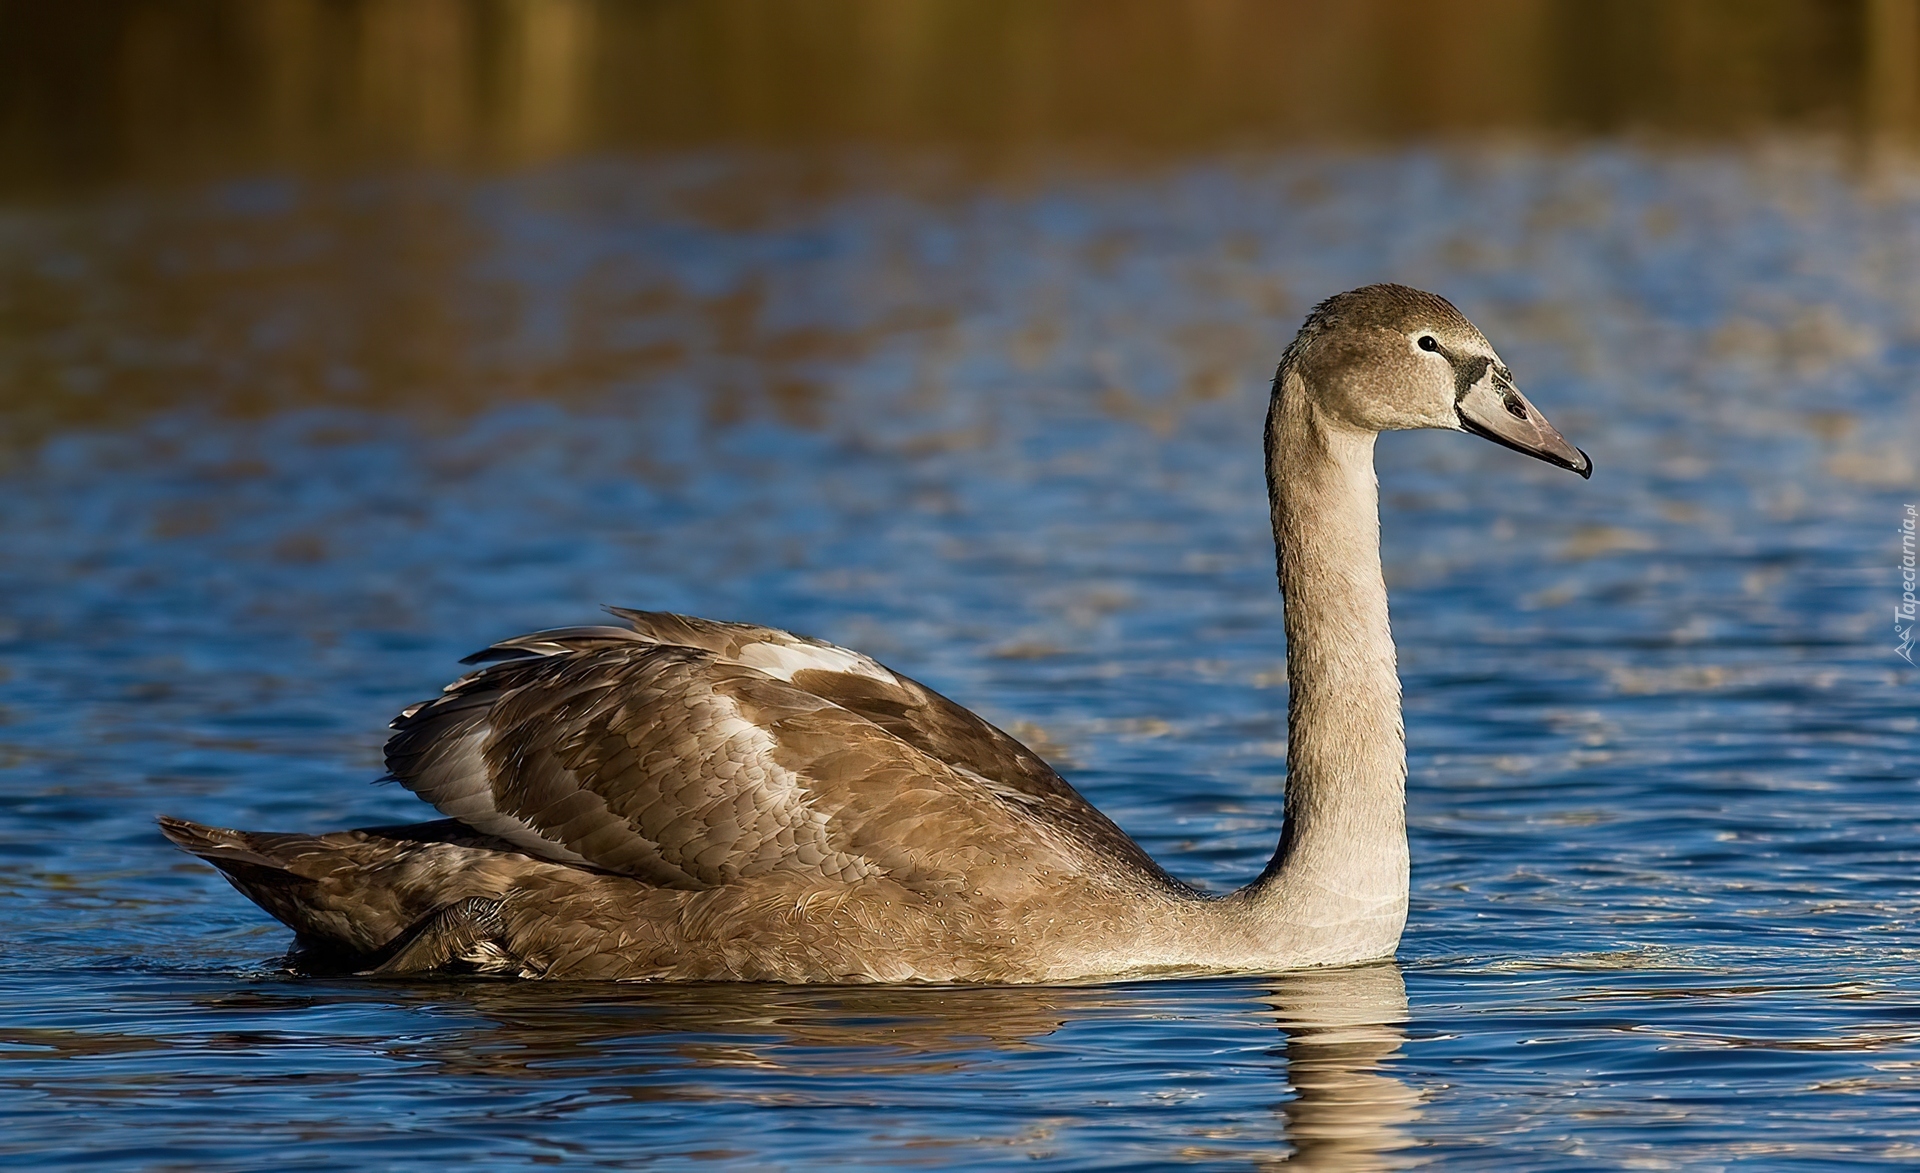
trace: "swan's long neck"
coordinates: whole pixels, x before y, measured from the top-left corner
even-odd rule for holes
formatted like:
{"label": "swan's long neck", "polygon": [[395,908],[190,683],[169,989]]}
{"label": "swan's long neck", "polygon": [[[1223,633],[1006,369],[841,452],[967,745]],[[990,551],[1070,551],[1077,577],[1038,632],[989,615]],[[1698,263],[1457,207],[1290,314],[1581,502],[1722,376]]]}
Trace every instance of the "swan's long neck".
{"label": "swan's long neck", "polygon": [[1408,891],[1408,853],[1405,824],[1405,760],[1399,682],[1379,550],[1378,495],[1373,460],[1375,434],[1332,421],[1312,403],[1297,371],[1286,369],[1276,387],[1267,427],[1268,481],[1284,606],[1289,686],[1289,728],[1284,826],[1277,851],[1263,876],[1246,891],[1257,920],[1280,936],[1345,954],[1326,961],[1358,960],[1391,954],[1404,924]]}

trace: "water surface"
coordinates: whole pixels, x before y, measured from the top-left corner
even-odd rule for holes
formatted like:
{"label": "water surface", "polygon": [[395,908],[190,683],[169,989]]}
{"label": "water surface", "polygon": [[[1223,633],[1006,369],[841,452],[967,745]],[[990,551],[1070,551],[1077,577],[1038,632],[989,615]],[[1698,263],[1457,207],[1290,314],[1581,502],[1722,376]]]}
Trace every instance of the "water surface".
{"label": "water surface", "polygon": [[[1916,828],[1916,671],[1896,655],[1899,528],[1920,455],[1920,175],[1794,137],[1707,150],[1517,144],[1216,154],[1156,167],[1066,165],[983,179],[941,160],[715,151],[555,164],[494,178],[427,170],[122,191],[0,215],[0,382],[10,388],[0,469],[0,1160],[116,1168],[398,1167],[436,1158],[518,1165],[1245,1167],[1597,1169],[1905,1165],[1920,1157],[1920,828]],[[1176,873],[1221,890],[1256,873],[1278,835],[1287,694],[1257,437],[1273,362],[1313,298],[1386,276],[1445,291],[1487,331],[1529,394],[1597,463],[1590,483],[1463,435],[1387,436],[1379,446],[1387,565],[1407,698],[1414,906],[1397,966],[1328,974],[1022,991],[604,987],[292,980],[276,968],[288,934],[153,832],[156,812],[245,827],[306,830],[420,817],[409,794],[374,786],[385,719],[451,678],[458,655],[528,628],[593,621],[602,602],[769,622],[862,648],[1024,736]]]}

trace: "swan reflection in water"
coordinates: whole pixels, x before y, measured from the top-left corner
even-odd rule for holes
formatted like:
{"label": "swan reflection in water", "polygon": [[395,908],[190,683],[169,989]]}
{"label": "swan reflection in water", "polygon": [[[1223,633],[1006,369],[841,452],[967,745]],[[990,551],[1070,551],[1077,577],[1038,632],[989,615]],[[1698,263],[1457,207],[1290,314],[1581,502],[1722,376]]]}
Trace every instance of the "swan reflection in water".
{"label": "swan reflection in water", "polygon": [[[940,1148],[988,1142],[1018,1152],[1071,1154],[1077,1128],[1132,1132],[1134,1145],[1176,1145],[1181,1159],[1242,1161],[1265,1167],[1361,1170],[1406,1167],[1420,1098],[1388,1065],[1403,1045],[1408,1002],[1399,968],[1387,964],[1272,976],[1078,987],[955,988],[569,984],[502,981],[301,985],[229,993],[207,1008],[249,1016],[341,1011],[345,1022],[388,1007],[408,1015],[408,1027],[359,1040],[406,1069],[451,1081],[539,1083],[555,1094],[542,1113],[568,1115],[568,1104],[725,1102],[803,1110],[885,1108],[884,1143],[898,1143],[917,1127]],[[632,1122],[602,1115],[580,1127],[631,1127]],[[837,1114],[832,1127],[859,1130],[859,1123]]]}
{"label": "swan reflection in water", "polygon": [[1383,1066],[1402,1046],[1408,1006],[1398,965],[1388,964],[1354,969],[1306,971],[1276,979],[1269,994],[1273,1013],[1286,1038],[1281,1050],[1295,1097],[1281,1106],[1285,1139],[1294,1149],[1288,1167],[1298,1169],[1361,1170],[1402,1168],[1414,1163],[1393,1154],[1416,1143],[1405,1128],[1418,1116],[1421,1094]]}

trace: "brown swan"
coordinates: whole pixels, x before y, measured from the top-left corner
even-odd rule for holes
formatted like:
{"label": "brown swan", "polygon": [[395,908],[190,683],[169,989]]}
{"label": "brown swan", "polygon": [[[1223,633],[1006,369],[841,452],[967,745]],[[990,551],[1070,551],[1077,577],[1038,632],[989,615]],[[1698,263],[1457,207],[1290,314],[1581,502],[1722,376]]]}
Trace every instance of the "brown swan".
{"label": "brown swan", "polygon": [[543,978],[831,982],[1043,982],[1198,972],[1275,971],[1389,958],[1404,926],[1409,888],[1399,687],[1380,560],[1374,441],[1383,429],[1467,430],[1586,476],[1592,465],[1522,396],[1486,338],[1444,298],[1398,285],[1373,285],[1331,297],[1313,310],[1278,364],[1265,430],[1266,467],[1287,639],[1289,741],[1282,836],[1265,872],[1239,891],[1211,897],[1173,878],[1028,748],[947,698],[850,650],[765,627],[614,609],[631,627],[573,627],[507,639],[469,659],[486,665],[397,717],[385,754],[391,775],[447,817],[434,822],[312,835],[232,831],[162,817],[165,836],[220,869],[240,891],[294,930],[297,966],[390,975],[477,971]]}

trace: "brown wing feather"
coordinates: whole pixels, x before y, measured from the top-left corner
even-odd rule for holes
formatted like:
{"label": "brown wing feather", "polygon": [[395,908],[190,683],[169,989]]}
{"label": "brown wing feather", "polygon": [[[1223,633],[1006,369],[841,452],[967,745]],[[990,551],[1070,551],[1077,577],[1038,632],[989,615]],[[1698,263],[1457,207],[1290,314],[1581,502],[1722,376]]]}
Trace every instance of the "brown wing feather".
{"label": "brown wing feather", "polygon": [[941,762],[860,715],[799,687],[706,650],[595,631],[539,634],[498,650],[523,655],[473,674],[397,719],[387,758],[392,775],[452,817],[534,854],[634,876],[665,887],[703,889],[773,872],[800,873],[831,884],[880,874],[927,892],[957,892],[1040,871],[1077,872],[1087,864],[1078,841],[1051,832],[1043,819],[970,772]]}
{"label": "brown wing feather", "polygon": [[[1179,885],[1145,851],[1028,747],[971,711],[922,684],[857,653],[821,641],[766,627],[610,607],[609,612],[630,622],[639,638],[706,649],[730,662],[762,666],[783,660],[792,684],[863,717],[909,745],[945,763],[980,776],[1006,796],[1023,798],[1036,816],[1047,820],[1060,832],[1109,858],[1166,884]],[[575,629],[624,635],[621,628]]]}

